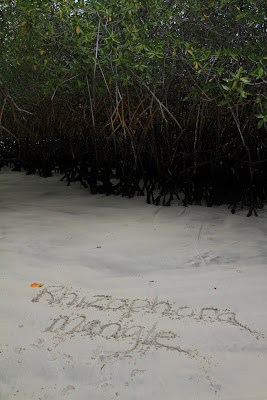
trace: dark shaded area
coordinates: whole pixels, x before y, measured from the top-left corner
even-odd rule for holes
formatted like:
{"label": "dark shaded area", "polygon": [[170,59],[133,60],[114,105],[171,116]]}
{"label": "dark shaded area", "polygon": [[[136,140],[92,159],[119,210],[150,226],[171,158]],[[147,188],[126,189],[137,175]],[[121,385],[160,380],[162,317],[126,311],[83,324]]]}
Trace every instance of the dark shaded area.
{"label": "dark shaded area", "polygon": [[[121,159],[111,152],[111,146],[107,141],[106,148],[102,147],[105,152],[110,154],[110,158],[97,159],[93,150],[83,153],[77,150],[74,154],[66,151],[58,152],[50,157],[46,157],[41,153],[42,145],[36,147],[36,153],[20,147],[21,156],[14,157],[16,152],[14,148],[7,151],[1,147],[0,166],[8,165],[13,167],[13,171],[26,171],[27,175],[37,174],[45,178],[50,177],[54,173],[59,173],[63,175],[60,181],[65,182],[68,186],[77,182],[93,194],[119,195],[128,197],[145,196],[147,203],[157,205],[170,206],[174,199],[178,199],[185,207],[192,204],[205,204],[209,207],[228,203],[232,214],[239,208],[248,207],[248,216],[257,215],[257,209],[263,208],[267,198],[267,175],[266,160],[253,161],[251,165],[241,147],[233,153],[223,154],[213,154],[213,152],[198,152],[196,161],[196,153],[179,155],[171,165],[171,169],[163,160],[169,159],[169,154],[165,153],[160,164],[157,164],[153,153],[145,152],[141,158],[136,162],[129,148],[129,144],[125,144],[125,154]],[[158,143],[158,149],[162,154],[164,150]]]}
{"label": "dark shaded area", "polygon": [[238,208],[248,207],[248,216],[257,215],[257,209],[263,208],[267,198],[267,137],[264,124],[261,129],[257,128],[257,120],[254,116],[258,106],[250,102],[240,103],[238,107],[238,127],[229,107],[220,107],[214,102],[208,103],[202,99],[183,101],[184,91],[177,100],[170,87],[169,98],[169,110],[179,122],[179,126],[170,115],[162,112],[161,106],[144,92],[137,100],[133,92],[127,108],[122,101],[116,115],[110,121],[110,100],[104,97],[98,99],[93,115],[89,103],[81,109],[81,104],[86,104],[86,98],[77,100],[58,99],[44,100],[37,105],[28,108],[32,114],[20,112],[7,100],[0,130],[0,165],[12,165],[14,171],[25,170],[27,174],[38,174],[45,178],[51,176],[55,172],[62,174],[61,180],[68,185],[78,182],[93,194],[120,195],[129,197],[144,196],[149,204],[169,206],[177,199],[185,206],[193,204],[205,204],[209,207],[229,203],[231,212],[235,213]]}

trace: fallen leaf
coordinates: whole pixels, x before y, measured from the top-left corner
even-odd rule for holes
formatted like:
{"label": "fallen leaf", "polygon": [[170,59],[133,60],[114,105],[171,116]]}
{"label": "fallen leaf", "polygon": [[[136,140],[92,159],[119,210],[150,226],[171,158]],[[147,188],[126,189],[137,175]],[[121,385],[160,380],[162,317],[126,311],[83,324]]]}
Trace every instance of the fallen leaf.
{"label": "fallen leaf", "polygon": [[45,285],[42,283],[34,283],[29,286],[36,288],[34,287],[41,287]]}
{"label": "fallen leaf", "polygon": [[175,50],[172,54],[174,57],[176,54]]}
{"label": "fallen leaf", "polygon": [[23,26],[28,22],[25,21],[24,20],[21,24],[21,26]]}
{"label": "fallen leaf", "polygon": [[109,21],[111,21],[111,17],[109,17]]}
{"label": "fallen leaf", "polygon": [[101,248],[101,246],[97,246],[96,248]]}
{"label": "fallen leaf", "polygon": [[236,270],[236,272],[241,273],[241,271],[240,270]]}
{"label": "fallen leaf", "polygon": [[192,55],[193,54],[192,50],[188,49],[187,51]]}
{"label": "fallen leaf", "polygon": [[198,69],[199,65],[198,62],[195,62],[195,69]]}
{"label": "fallen leaf", "polygon": [[78,25],[76,28],[76,33],[79,34],[80,34],[80,27]]}
{"label": "fallen leaf", "polygon": [[212,239],[212,237],[207,237],[208,240]]}
{"label": "fallen leaf", "polygon": [[101,368],[101,372],[103,368],[104,368],[105,364],[103,364]]}
{"label": "fallen leaf", "polygon": [[40,53],[42,56],[45,52],[45,50],[41,50]]}

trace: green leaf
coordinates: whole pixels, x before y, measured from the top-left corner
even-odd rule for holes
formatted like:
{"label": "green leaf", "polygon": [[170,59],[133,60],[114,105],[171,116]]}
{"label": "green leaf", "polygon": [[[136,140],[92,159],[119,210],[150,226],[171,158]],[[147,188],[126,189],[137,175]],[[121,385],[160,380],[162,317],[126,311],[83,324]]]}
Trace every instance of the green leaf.
{"label": "green leaf", "polygon": [[222,88],[226,91],[229,91],[231,89],[227,86],[222,84],[222,86],[221,84]]}
{"label": "green leaf", "polygon": [[238,81],[238,80],[234,80],[233,84],[232,85],[233,90],[237,85]]}
{"label": "green leaf", "polygon": [[263,77],[264,73],[263,69],[261,66],[258,70],[258,78],[259,78]]}
{"label": "green leaf", "polygon": [[257,125],[258,129],[260,129],[263,125],[264,124],[264,120],[260,120],[262,121],[259,121]]}
{"label": "green leaf", "polygon": [[229,103],[229,100],[225,99],[223,101],[222,99],[219,103],[219,106],[221,106],[225,105]]}
{"label": "green leaf", "polygon": [[249,78],[243,77],[239,79],[241,80],[241,81],[245,83],[250,83],[251,81]]}
{"label": "green leaf", "polygon": [[254,116],[257,118],[262,119],[264,118],[264,115],[262,114],[258,114]]}

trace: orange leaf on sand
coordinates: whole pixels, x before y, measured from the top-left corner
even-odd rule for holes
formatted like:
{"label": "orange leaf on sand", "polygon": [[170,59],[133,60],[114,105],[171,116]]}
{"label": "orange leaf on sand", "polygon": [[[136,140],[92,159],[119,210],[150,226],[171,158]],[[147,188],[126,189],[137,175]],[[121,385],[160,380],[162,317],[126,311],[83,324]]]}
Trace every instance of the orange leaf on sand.
{"label": "orange leaf on sand", "polygon": [[29,286],[36,288],[34,287],[41,287],[45,285],[42,283],[34,283]]}

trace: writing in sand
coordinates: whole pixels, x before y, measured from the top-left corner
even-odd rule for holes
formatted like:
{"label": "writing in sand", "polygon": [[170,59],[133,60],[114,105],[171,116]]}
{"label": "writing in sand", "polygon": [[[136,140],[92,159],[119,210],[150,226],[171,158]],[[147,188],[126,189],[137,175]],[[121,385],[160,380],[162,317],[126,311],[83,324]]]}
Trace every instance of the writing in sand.
{"label": "writing in sand", "polygon": [[[158,329],[161,319],[166,327],[166,320],[171,320],[173,324],[193,320],[205,323],[217,322],[231,325],[248,332],[258,339],[262,334],[239,322],[234,312],[226,309],[221,310],[214,307],[203,307],[198,310],[187,305],[177,306],[168,300],[162,300],[157,297],[150,299],[137,299],[119,298],[108,295],[83,295],[69,287],[61,286],[51,286],[41,290],[31,301],[35,302],[44,301],[52,307],[56,306],[71,311],[71,315],[59,315],[55,317],[45,331],[68,335],[74,335],[78,334],[93,338],[98,336],[102,338],[128,341],[127,346],[121,353],[128,353],[138,349],[144,349],[147,345],[181,352],[192,356],[196,355],[196,351],[191,349],[183,348],[179,342],[179,335],[171,330],[162,331]],[[88,310],[91,314],[94,309],[94,320],[88,316]],[[149,314],[150,318],[143,318],[144,314]],[[144,325],[144,321],[151,322]],[[142,324],[139,323],[142,318]]]}

